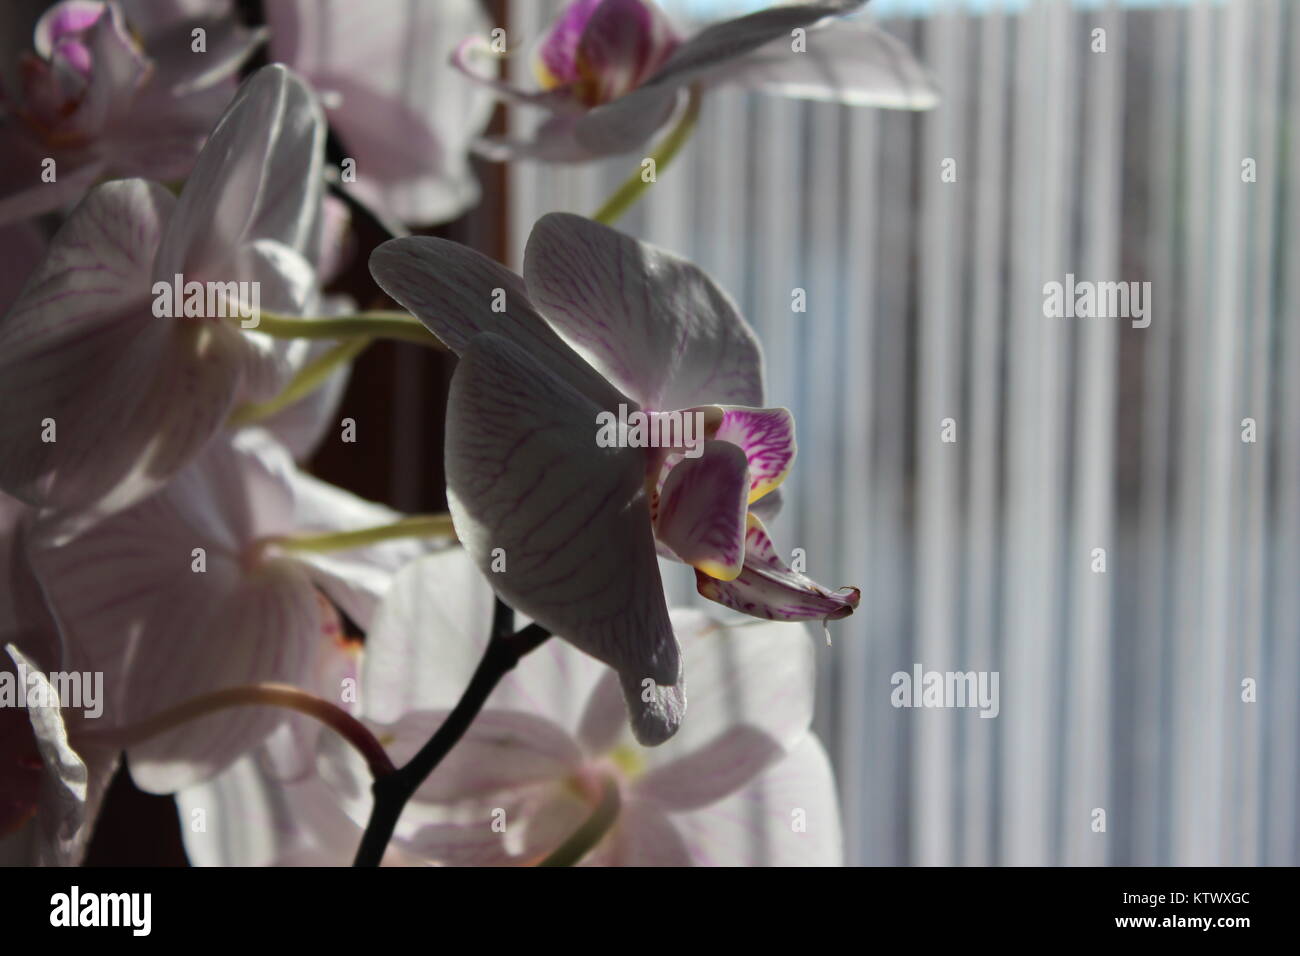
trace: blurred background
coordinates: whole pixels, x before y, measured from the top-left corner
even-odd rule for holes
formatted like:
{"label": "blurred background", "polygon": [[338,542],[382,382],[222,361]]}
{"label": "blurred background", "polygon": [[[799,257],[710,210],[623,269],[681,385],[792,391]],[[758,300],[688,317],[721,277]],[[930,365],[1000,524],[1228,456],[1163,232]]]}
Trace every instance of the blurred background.
{"label": "blurred background", "polygon": [[[1141,2],[873,0],[866,15],[903,39],[938,78],[944,103],[929,114],[880,113],[722,90],[706,98],[696,136],[619,227],[693,259],[735,297],[766,346],[770,403],[794,410],[801,451],[773,531],[782,550],[805,549],[808,573],[827,585],[860,584],[862,607],[822,644],[817,726],[836,762],[851,864],[1298,864],[1300,855],[1300,305],[1300,6],[1285,0]],[[411,512],[441,509],[441,410],[449,368],[444,358],[413,346],[379,344],[359,361],[339,415],[358,419],[358,445],[327,444],[312,463],[317,474]],[[548,210],[591,213],[638,164],[630,157],[581,167],[479,165],[485,200],[473,213],[437,231],[518,266],[531,223]],[[171,801],[135,794],[123,775],[115,784],[89,862],[182,862]],[[1043,285],[1070,274],[1086,280],[1151,282],[1150,326],[1135,329],[1127,318],[1045,318]],[[999,672],[999,713],[894,708],[891,674],[924,670]],[[561,6],[558,0],[503,0],[486,5],[513,38],[533,38]],[[768,5],[736,0],[661,0],[682,27]],[[341,286],[366,306],[380,302],[361,256]],[[685,568],[664,569],[674,604],[699,603]],[[531,120],[498,109],[496,130]],[[807,312],[791,311],[793,290],[806,291]],[[367,249],[384,236],[365,225],[360,243]]]}

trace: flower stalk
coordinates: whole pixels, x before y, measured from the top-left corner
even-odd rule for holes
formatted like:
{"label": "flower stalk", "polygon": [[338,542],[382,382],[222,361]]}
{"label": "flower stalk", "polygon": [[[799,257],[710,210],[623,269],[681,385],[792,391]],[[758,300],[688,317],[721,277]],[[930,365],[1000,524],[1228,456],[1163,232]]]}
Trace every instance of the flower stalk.
{"label": "flower stalk", "polygon": [[[658,145],[649,158],[653,160],[656,175],[667,167],[689,139],[697,124],[701,101],[701,94],[698,86],[691,86],[686,108],[681,118],[671,131]],[[610,226],[636,203],[653,182],[644,179],[644,169],[637,169],[606,201],[590,218]]]}
{"label": "flower stalk", "polygon": [[230,426],[239,427],[259,422],[277,413],[310,394],[322,385],[335,368],[350,361],[362,352],[373,340],[367,336],[362,336],[342,341],[302,368],[280,394],[264,402],[246,403],[233,412],[229,421]]}
{"label": "flower stalk", "polygon": [[375,311],[337,317],[298,317],[263,311],[259,315],[257,325],[249,328],[276,338],[334,339],[363,338],[377,338],[411,342],[444,351],[446,347],[416,319],[404,312]]}
{"label": "flower stalk", "polygon": [[603,839],[616,822],[621,803],[618,783],[611,778],[606,778],[603,782],[601,797],[591,816],[569,837],[557,848],[536,865],[543,867],[567,867],[574,866]]}
{"label": "flower stalk", "polygon": [[449,514],[407,516],[393,523],[349,531],[290,536],[272,539],[269,543],[284,552],[324,553],[350,550],[392,540],[415,538],[455,538],[456,533]]}
{"label": "flower stalk", "polygon": [[196,719],[233,707],[250,706],[268,706],[289,709],[309,716],[335,731],[357,750],[365,760],[372,775],[377,778],[391,774],[395,768],[382,745],[366,726],[341,708],[325,700],[293,686],[275,683],[261,683],[228,688],[195,697],[124,729],[106,732],[124,749]]}
{"label": "flower stalk", "polygon": [[513,634],[514,611],[498,599],[490,638],[486,651],[461,698],[438,729],[409,762],[392,773],[375,778],[373,786],[374,804],[353,864],[357,867],[379,866],[403,808],[423,783],[466,732],[499,682],[527,654],[542,644],[551,636],[549,631],[534,623]]}

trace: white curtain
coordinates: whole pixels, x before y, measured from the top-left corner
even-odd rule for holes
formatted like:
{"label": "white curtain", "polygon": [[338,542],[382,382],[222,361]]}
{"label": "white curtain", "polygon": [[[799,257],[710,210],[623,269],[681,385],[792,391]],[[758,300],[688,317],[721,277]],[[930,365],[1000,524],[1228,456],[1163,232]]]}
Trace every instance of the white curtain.
{"label": "white curtain", "polygon": [[[837,760],[850,862],[870,864],[1299,864],[1300,696],[1300,6],[1283,0],[1232,0],[1137,7],[1043,2],[948,4],[917,18],[883,21],[937,74],[944,105],[925,115],[871,112],[721,91],[707,99],[696,137],[619,227],[694,259],[735,296],[766,344],[770,402],[796,412],[800,452],[775,532],[784,549],[804,548],[810,574],[828,585],[862,584],[862,607],[823,648],[817,725]],[[518,256],[533,220],[553,208],[590,213],[638,163],[634,158],[577,168],[518,165],[510,175],[511,242]],[[972,709],[900,709],[891,704],[891,674],[924,670],[999,672],[1000,714],[991,720]],[[1151,282],[1150,326],[1136,329],[1127,318],[1045,318],[1044,282],[1078,280]],[[534,37],[559,4],[515,0],[510,26],[515,38]],[[676,575],[673,600],[691,601],[691,579]],[[792,290],[806,291],[807,312],[792,312]]]}

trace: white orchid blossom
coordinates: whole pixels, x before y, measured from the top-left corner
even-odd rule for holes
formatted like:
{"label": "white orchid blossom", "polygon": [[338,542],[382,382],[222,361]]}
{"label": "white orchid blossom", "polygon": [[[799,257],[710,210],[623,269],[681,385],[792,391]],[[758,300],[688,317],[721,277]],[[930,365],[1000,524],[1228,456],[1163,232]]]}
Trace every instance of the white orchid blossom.
{"label": "white orchid blossom", "polygon": [[[65,0],[50,7],[35,25],[33,51],[22,55],[15,74],[5,75],[0,83],[0,225],[51,211],[75,202],[98,181],[114,177],[137,175],[170,182],[188,174],[208,133],[233,96],[236,72],[263,37],[233,19],[230,2],[179,3],[168,0],[120,3],[95,0]],[[198,50],[194,32],[202,33],[202,48]]]}
{"label": "white orchid blossom", "polygon": [[528,141],[488,138],[479,145],[483,154],[496,159],[534,158],[551,161],[578,161],[637,149],[672,117],[688,87],[733,84],[788,96],[883,108],[928,109],[938,103],[934,82],[903,45],[883,31],[832,21],[861,7],[866,0],[829,0],[777,6],[712,25],[684,40],[653,0],[572,0],[539,40],[534,56],[537,90],[517,88],[478,72],[470,57],[488,47],[482,36],[467,38],[453,61],[459,69],[514,102],[538,107],[550,114]]}
{"label": "white orchid blossom", "polygon": [[[391,541],[328,554],[293,549],[284,542],[298,536],[390,524],[396,514],[298,472],[287,453],[264,433],[251,429],[213,443],[161,492],[56,546],[34,538],[31,558],[76,670],[103,671],[106,701],[100,725],[107,731],[132,727],[173,706],[223,688],[268,682],[294,684],[337,700],[341,689],[336,646],[343,638],[336,606],[365,630],[396,569],[423,549],[416,541]],[[214,774],[267,739],[289,717],[275,708],[241,708],[203,717],[128,747],[132,776],[143,789],[168,793]]]}
{"label": "white orchid blossom", "polygon": [[[4,13],[6,49],[32,42],[34,52],[0,65],[0,247],[11,266],[0,291],[0,690],[23,684],[23,707],[0,706],[0,863],[80,864],[109,783],[124,757],[134,783],[205,819],[183,837],[196,865],[834,865],[841,862],[840,815],[828,756],[813,734],[814,648],[801,622],[841,620],[859,606],[859,589],[820,584],[785,563],[766,529],[796,455],[793,415],[766,403],[762,347],[730,297],[692,263],[605,226],[645,190],[630,180],[590,219],[554,212],[534,224],[520,276],[461,244],[425,236],[391,239],[368,257],[373,280],[408,312],[360,311],[331,284],[351,251],[349,208],[369,207],[357,236],[387,223],[448,221],[479,198],[467,155],[500,95],[549,113],[531,141],[477,140],[487,155],[573,161],[636,149],[679,113],[683,120],[657,150],[666,162],[686,139],[704,90],[725,83],[854,105],[922,109],[936,102],[928,73],[888,34],[843,21],[863,0],[821,0],[770,8],[684,36],[650,0],[572,0],[534,47],[537,90],[513,88],[474,60],[490,24],[476,0],[266,3],[267,30],[244,28],[228,0],[62,0],[40,17],[25,4]],[[351,360],[377,336],[448,348],[458,357],[445,412],[446,514],[406,518],[299,470],[333,424]],[[659,560],[686,563],[718,616],[667,607]],[[74,672],[97,682],[93,714],[60,698],[60,681]],[[240,64],[269,35],[271,61],[236,87]],[[352,164],[337,176],[325,166],[327,130]],[[39,180],[42,157],[57,163],[58,180]]]}
{"label": "white orchid blossom", "polygon": [[[727,295],[691,263],[593,222],[567,214],[551,214],[538,221],[527,245],[523,279],[466,247],[428,237],[391,240],[373,253],[370,266],[377,282],[461,356],[449,397],[446,454],[449,505],[460,539],[508,604],[619,671],[639,740],[653,744],[672,736],[685,708],[681,661],[667,612],[656,555],[671,556],[695,566],[699,593],[730,608],[772,620],[834,620],[851,614],[860,596],[856,587],[833,592],[784,565],[752,506],[784,480],[795,454],[793,420],[785,409],[763,409],[762,354],[757,340]],[[702,416],[706,439],[699,457],[687,457],[682,448],[600,447],[595,426],[601,413],[621,406]],[[504,294],[505,311],[493,307]]]}
{"label": "white orchid blossom", "polygon": [[[577,857],[583,865],[838,865],[841,860],[840,818],[829,762],[809,730],[813,685],[812,643],[801,626],[786,623],[752,622],[729,628],[695,611],[673,611],[672,619],[698,686],[684,731],[663,747],[645,749],[631,738],[616,677],[589,657],[557,641],[541,646],[501,681],[471,729],[406,807],[385,864],[532,865],[551,857],[598,814],[605,818]],[[485,650],[494,603],[490,585],[461,549],[451,549],[416,560],[398,574],[370,632],[363,655],[362,714],[398,761],[413,753],[446,717]],[[285,787],[263,762],[249,756],[209,782],[182,793],[182,808],[209,808],[207,832],[185,835],[193,859],[205,865],[338,864],[349,861],[369,810],[369,775],[337,738],[322,736],[321,777],[304,777]]]}
{"label": "white orchid blossom", "polygon": [[[447,864],[534,863],[552,853],[611,797],[618,808],[607,831],[583,861],[596,865],[836,865],[840,859],[840,824],[833,782],[825,754],[808,730],[813,708],[813,644],[804,628],[793,623],[755,622],[726,626],[697,611],[673,610],[670,618],[692,676],[692,708],[677,737],[660,747],[646,748],[631,738],[618,678],[588,656],[553,640],[532,653],[502,680],[475,724],[409,804],[393,844],[409,856]],[[492,606],[491,584],[458,549],[422,558],[399,574],[370,634],[365,653],[362,710],[397,759],[418,747],[456,701],[486,645]],[[350,798],[364,805],[363,777],[354,777]]]}
{"label": "white orchid blossom", "polygon": [[[267,67],[249,80],[214,130],[178,198],[160,185],[139,179],[108,183],[93,190],[70,215],[16,302],[0,320],[0,400],[7,412],[0,424],[0,488],[35,506],[73,511],[73,529],[142,500],[194,458],[226,420],[237,401],[264,399],[276,394],[294,369],[290,350],[232,317],[179,314],[179,303],[160,316],[158,288],[178,282],[256,288],[262,309],[301,314],[318,296],[314,264],[320,256],[323,120],[310,90],[283,67]],[[226,298],[228,309],[241,311],[246,304]]]}

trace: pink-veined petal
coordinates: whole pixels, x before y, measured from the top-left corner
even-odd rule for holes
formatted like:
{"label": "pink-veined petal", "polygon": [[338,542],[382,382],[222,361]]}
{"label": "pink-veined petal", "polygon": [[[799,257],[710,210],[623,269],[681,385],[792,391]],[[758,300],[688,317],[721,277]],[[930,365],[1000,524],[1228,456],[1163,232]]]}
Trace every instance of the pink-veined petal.
{"label": "pink-veined petal", "polygon": [[491,259],[459,243],[428,237],[406,237],[383,242],[370,256],[370,270],[377,284],[421,321],[451,349],[461,355],[475,336],[487,332],[502,336],[523,349],[584,394],[608,408],[626,400],[560,338],[534,308],[522,278]]}
{"label": "pink-veined petal", "polygon": [[536,222],[526,246],[524,272],[529,295],[554,328],[609,381],[646,408],[663,411],[707,404],[761,405],[763,396],[762,353],[757,339],[728,295],[692,263],[581,216],[552,212]]}
{"label": "pink-veined petal", "polygon": [[660,743],[675,731],[685,705],[679,656],[664,602],[644,488],[645,458],[639,449],[597,447],[595,440],[596,406],[515,344],[493,335],[482,335],[465,350],[453,378],[448,406],[446,450],[449,505],[460,539],[506,603],[618,670],[639,740]]}
{"label": "pink-veined petal", "polygon": [[789,568],[779,556],[762,522],[751,512],[748,519],[744,568],[739,576],[731,581],[720,581],[696,571],[697,590],[703,596],[724,606],[752,616],[776,621],[835,620],[851,615],[860,601],[860,590],[854,586],[833,591],[820,585],[807,575]]}
{"label": "pink-veined petal", "polygon": [[[255,561],[254,543],[261,537],[283,533],[293,516],[287,489],[254,458],[220,443],[196,460],[159,493],[128,510],[104,520],[65,546],[34,545],[32,560],[67,643],[69,668],[104,672],[103,714],[95,727],[114,731],[129,727],[194,696],[230,686],[269,680],[304,684],[331,637],[315,590],[302,567],[284,560]],[[245,707],[196,720],[131,746],[132,772],[140,786],[165,793],[215,772],[263,739],[285,717],[282,710]]]}
{"label": "pink-veined petal", "polygon": [[151,316],[150,262],[174,202],[163,188],[136,180],[106,184],[86,197],[52,241],[46,256],[12,308],[0,320],[0,402],[7,411],[0,423],[0,485],[30,503],[72,507],[88,504],[110,492],[137,468],[148,444],[156,438],[149,429],[155,422],[137,423],[160,369],[171,361],[173,323]]}
{"label": "pink-veined petal", "polygon": [[[126,687],[131,715],[139,719],[193,697],[228,687],[267,681],[300,684],[329,637],[329,629],[313,588],[300,568],[286,563],[269,563],[228,590],[200,597],[201,602],[170,614],[155,614],[149,622],[156,635],[165,628],[178,633],[170,647],[141,648],[134,658]],[[167,794],[211,776],[257,745],[287,719],[281,708],[241,707],[198,719],[129,747],[127,753],[133,780],[144,790]]]}
{"label": "pink-veined petal", "polygon": [[748,501],[752,504],[777,488],[785,479],[793,463],[796,453],[794,416],[784,408],[757,408],[725,407],[718,427],[713,436],[716,440],[729,442],[741,448],[747,457],[751,478]]}
{"label": "pink-veined petal", "polygon": [[749,469],[745,454],[737,445],[724,441],[704,442],[702,454],[698,458],[684,457],[669,473],[659,498],[656,517],[656,537],[668,545],[681,560],[713,578],[730,581],[740,574],[744,562],[747,507],[750,484]]}

